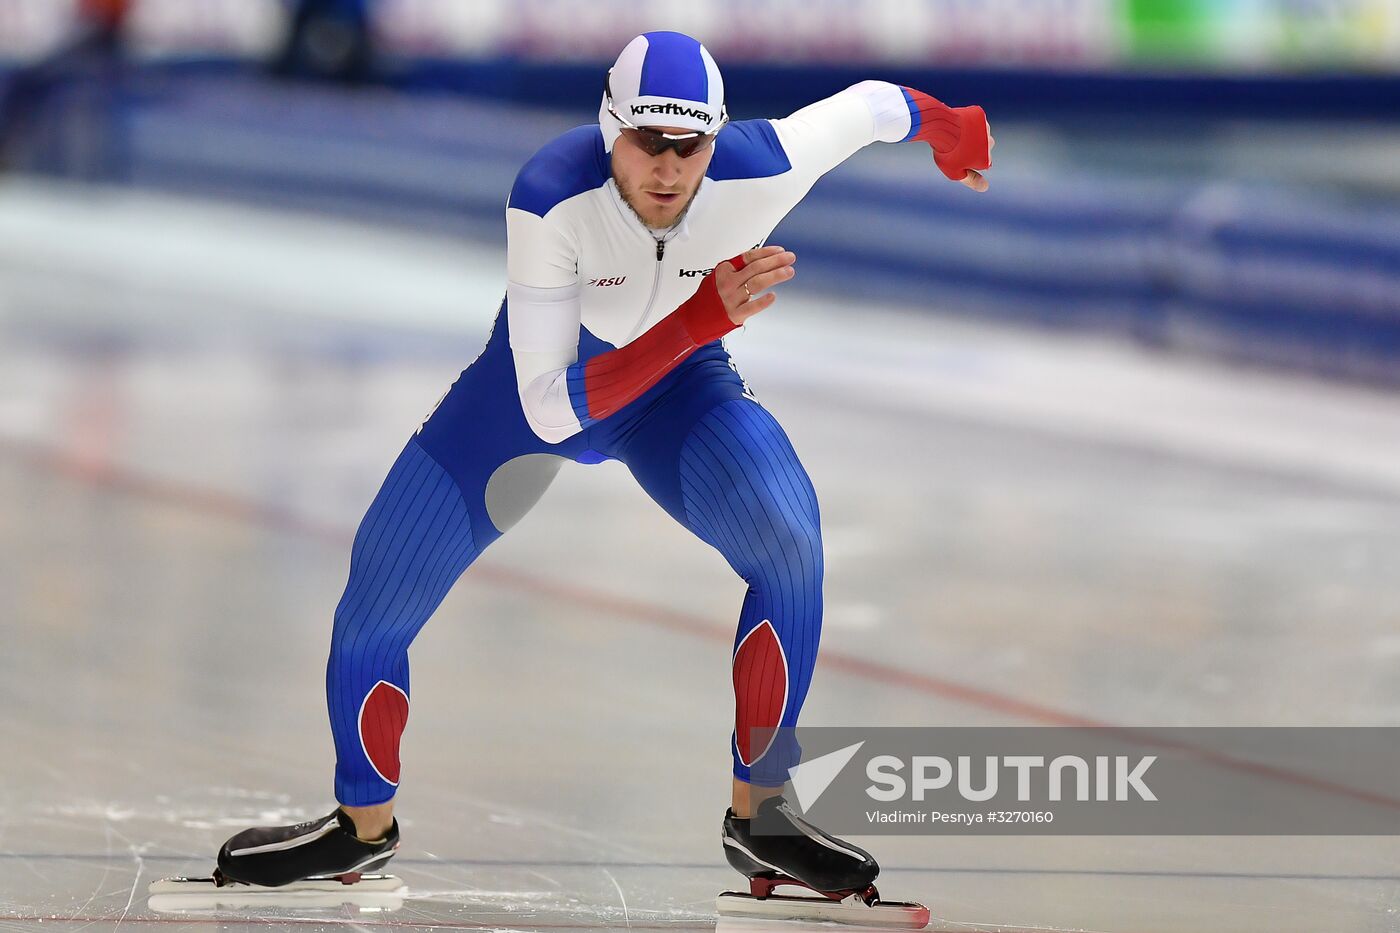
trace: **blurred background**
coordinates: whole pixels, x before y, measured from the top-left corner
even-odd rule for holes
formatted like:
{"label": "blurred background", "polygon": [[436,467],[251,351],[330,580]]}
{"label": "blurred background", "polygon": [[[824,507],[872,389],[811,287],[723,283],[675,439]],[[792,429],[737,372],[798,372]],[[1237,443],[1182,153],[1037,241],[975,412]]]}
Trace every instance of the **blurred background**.
{"label": "blurred background", "polygon": [[[240,827],[326,813],[331,787],[321,670],[354,528],[405,438],[482,346],[504,291],[504,202],[519,165],[561,130],[596,119],[604,69],[634,34],[664,27],[701,37],[721,65],[734,118],[780,116],[864,78],[884,78],[988,111],[998,144],[985,196],[944,181],[923,146],[871,146],[822,180],[772,237],[801,257],[774,310],[726,341],[747,382],[788,431],[820,494],[828,576],[822,652],[804,724],[1395,725],[1400,713],[1400,178],[1400,0],[0,0],[0,709],[0,925],[152,922],[142,885],[161,874],[204,871],[221,840]],[[394,925],[712,928],[714,893],[735,883],[714,838],[728,796],[729,646],[744,586],[721,559],[648,501],[619,463],[565,469],[539,506],[471,568],[414,646],[414,714],[405,737],[400,872],[417,893]],[[928,901],[942,930],[1394,931],[1400,912],[1400,854],[1393,839],[1040,839],[937,836],[876,839],[887,895]]]}
{"label": "blurred background", "polygon": [[630,36],[654,22],[702,36],[723,66],[735,118],[782,115],[864,77],[883,78],[927,89],[954,104],[983,103],[1003,137],[996,196],[981,202],[929,183],[910,159],[881,152],[818,188],[780,233],[814,262],[809,278],[851,296],[915,298],[937,292],[939,308],[1108,331],[1154,346],[1195,350],[1351,377],[1393,381],[1400,302],[1395,205],[1400,186],[1400,6],[1388,0],[1110,0],[767,2],[496,0],[2,0],[3,159],[10,171],[322,210],[500,243],[503,195],[518,164],[554,130],[595,118],[600,73]]}

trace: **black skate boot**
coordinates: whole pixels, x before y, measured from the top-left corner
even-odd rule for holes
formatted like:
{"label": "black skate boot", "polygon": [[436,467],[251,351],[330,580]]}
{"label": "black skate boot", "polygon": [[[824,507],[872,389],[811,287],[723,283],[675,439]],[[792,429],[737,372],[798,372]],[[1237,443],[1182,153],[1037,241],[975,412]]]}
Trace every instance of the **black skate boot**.
{"label": "black skate boot", "polygon": [[225,843],[219,853],[214,879],[219,886],[234,883],[278,887],[305,880],[335,880],[347,885],[358,883],[362,876],[384,866],[399,846],[399,830],[395,820],[383,839],[371,843],[358,839],[353,821],[339,808],[326,817],[290,826],[252,828],[236,834]]}
{"label": "black skate boot", "polygon": [[723,840],[727,859],[732,866],[754,881],[754,896],[765,896],[782,877],[822,894],[862,891],[873,883],[880,869],[870,854],[856,846],[833,837],[802,819],[790,807],[782,796],[767,798],[759,804],[753,820],[736,818],[731,809],[725,814]]}
{"label": "black skate boot", "polygon": [[[730,809],[723,821],[722,839],[727,861],[750,880],[750,893],[723,892],[717,902],[721,915],[793,919],[814,919],[918,929],[928,924],[929,910],[918,904],[881,901],[874,882],[880,868],[868,851],[822,831],[797,815],[781,795],[761,801],[752,820],[737,818]],[[793,885],[809,889],[821,897],[797,897],[773,893],[778,885]]]}

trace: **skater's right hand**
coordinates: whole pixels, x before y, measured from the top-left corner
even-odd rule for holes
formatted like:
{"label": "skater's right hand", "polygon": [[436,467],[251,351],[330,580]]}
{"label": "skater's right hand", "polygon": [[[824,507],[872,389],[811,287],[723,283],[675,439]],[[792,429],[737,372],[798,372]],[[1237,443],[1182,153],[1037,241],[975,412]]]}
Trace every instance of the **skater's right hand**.
{"label": "skater's right hand", "polygon": [[714,269],[715,283],[730,320],[737,325],[771,306],[776,299],[775,293],[767,290],[794,278],[796,254],[779,246],[764,246],[743,253],[744,267],[736,271],[729,261],[720,262]]}

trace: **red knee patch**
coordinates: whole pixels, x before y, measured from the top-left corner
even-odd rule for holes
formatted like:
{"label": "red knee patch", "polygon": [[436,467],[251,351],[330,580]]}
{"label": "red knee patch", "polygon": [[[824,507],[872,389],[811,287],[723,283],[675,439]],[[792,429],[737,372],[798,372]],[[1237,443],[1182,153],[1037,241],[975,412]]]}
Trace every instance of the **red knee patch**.
{"label": "red knee patch", "polygon": [[399,745],[409,712],[409,700],[404,691],[389,682],[380,680],[371,690],[361,706],[358,726],[363,749],[372,766],[382,779],[397,787],[400,774]]}
{"label": "red knee patch", "polygon": [[[735,738],[740,759],[747,766],[764,756],[774,739],[786,706],[788,690],[787,664],[780,642],[770,621],[764,620],[747,634],[737,648],[733,660],[733,680],[736,703]],[[756,736],[754,730],[761,730]]]}

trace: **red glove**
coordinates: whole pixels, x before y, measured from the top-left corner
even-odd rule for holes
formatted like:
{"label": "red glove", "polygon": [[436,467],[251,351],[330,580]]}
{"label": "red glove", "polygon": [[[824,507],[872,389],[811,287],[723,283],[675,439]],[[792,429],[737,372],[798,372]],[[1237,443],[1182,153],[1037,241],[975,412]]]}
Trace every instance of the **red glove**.
{"label": "red glove", "polygon": [[909,139],[927,142],[933,150],[936,164],[949,180],[961,181],[971,169],[985,169],[991,166],[989,136],[985,112],[978,106],[951,108],[935,98],[912,88],[904,87],[904,91],[910,103],[912,127]]}

